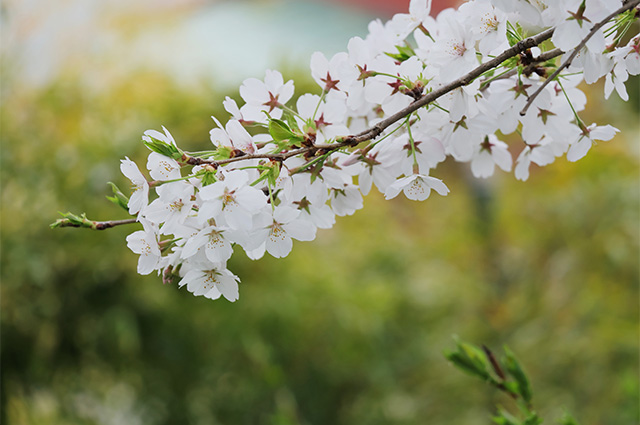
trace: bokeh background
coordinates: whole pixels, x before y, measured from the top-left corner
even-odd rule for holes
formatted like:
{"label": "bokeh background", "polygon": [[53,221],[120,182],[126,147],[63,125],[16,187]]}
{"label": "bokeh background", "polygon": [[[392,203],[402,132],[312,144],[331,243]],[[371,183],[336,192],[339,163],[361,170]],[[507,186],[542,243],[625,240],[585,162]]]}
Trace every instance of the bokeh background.
{"label": "bokeh background", "polygon": [[137,257],[126,248],[125,238],[134,228],[117,228],[102,232],[48,228],[59,211],[85,212],[93,219],[125,218],[126,214],[105,200],[109,180],[128,187],[117,167],[125,155],[142,162],[148,153],[139,140],[143,131],[165,125],[185,149],[207,148],[212,115],[227,117],[220,104],[226,94],[238,99],[238,86],[245,77],[262,77],[269,66],[296,80],[296,94],[317,90],[307,75],[308,58],[315,49],[331,54],[344,49],[350,36],[365,34],[368,21],[406,9],[408,2],[258,0],[254,1],[157,0],[5,0],[1,6],[2,55],[1,120],[2,225],[1,290],[1,422],[14,424],[488,424],[496,402],[511,408],[510,400],[448,365],[441,352],[454,346],[452,335],[499,350],[504,343],[515,351],[532,377],[536,407],[550,424],[567,409],[585,425],[638,424],[639,249],[640,199],[637,79],[630,83],[631,102],[625,104],[615,97],[604,103],[601,86],[590,87],[586,122],[612,123],[623,131],[613,141],[599,144],[576,165],[561,159],[541,170],[535,169],[525,184],[503,173],[483,182],[471,178],[467,166],[450,163],[436,170],[452,190],[449,196],[417,204],[400,197],[387,202],[376,192],[365,198],[365,208],[318,235],[313,243],[298,243],[287,259],[251,262],[238,252],[230,267],[242,278],[241,299],[234,304],[197,298],[154,277],[135,274]]}

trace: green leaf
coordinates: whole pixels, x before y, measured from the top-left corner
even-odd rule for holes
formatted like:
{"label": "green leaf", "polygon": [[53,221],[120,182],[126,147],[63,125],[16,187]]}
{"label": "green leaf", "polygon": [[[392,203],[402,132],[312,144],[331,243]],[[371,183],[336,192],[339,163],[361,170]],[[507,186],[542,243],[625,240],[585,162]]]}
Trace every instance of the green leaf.
{"label": "green leaf", "polygon": [[145,146],[154,152],[158,153],[164,156],[177,160],[181,159],[183,157],[184,153],[173,144],[169,144],[163,141],[154,138],[150,136],[146,136],[150,140],[142,140]]}
{"label": "green leaf", "polygon": [[390,53],[386,52],[385,54],[390,57],[399,62],[403,62],[414,56],[415,56],[415,52],[411,46],[407,44],[403,45],[397,45],[395,46],[399,53]]}
{"label": "green leaf", "polygon": [[532,398],[532,392],[529,380],[519,362],[512,351],[506,346],[504,346],[505,357],[504,362],[505,367],[509,373],[515,380],[517,382],[518,390],[518,394],[520,394],[527,403],[530,403]]}
{"label": "green leaf", "polygon": [[468,373],[479,377],[485,381],[495,383],[495,379],[489,374],[488,369],[489,365],[485,354],[481,349],[468,343],[466,343],[456,340],[457,350],[453,351],[445,352],[445,357],[460,369]]}
{"label": "green leaf", "polygon": [[523,425],[523,423],[517,418],[507,411],[500,407],[498,407],[498,415],[493,417],[492,419],[496,424],[501,425]]}
{"label": "green leaf", "polygon": [[279,177],[281,167],[279,162],[273,162],[271,168],[268,173],[267,175],[267,179],[268,183],[271,187],[275,187],[277,178]]}
{"label": "green leaf", "polygon": [[225,146],[221,146],[215,151],[216,152],[212,155],[214,159],[218,161],[228,159],[231,157],[232,148],[230,147]]}
{"label": "green leaf", "polygon": [[523,423],[523,425],[540,425],[543,421],[535,412],[531,412],[525,419]]}
{"label": "green leaf", "polygon": [[507,31],[506,35],[510,46],[513,46],[519,42],[519,41],[516,36],[514,36],[512,32],[508,31]]}
{"label": "green leaf", "polygon": [[216,182],[217,180],[216,175],[216,171],[207,169],[209,167],[206,167],[197,173],[197,176],[201,179],[202,183],[203,186],[207,186]]}
{"label": "green leaf", "polygon": [[269,120],[269,132],[271,136],[275,142],[279,142],[293,138],[295,135],[291,130],[287,124],[287,123],[281,120],[273,118]]}
{"label": "green leaf", "polygon": [[121,190],[112,182],[108,182],[112,189],[114,196],[107,196],[106,198],[113,203],[118,206],[122,208],[126,211],[129,212],[128,206],[129,198],[121,192]]}
{"label": "green leaf", "polygon": [[95,224],[91,220],[87,219],[86,214],[87,213],[83,213],[79,216],[70,212],[65,213],[59,212],[59,213],[63,218],[55,221],[54,223],[50,224],[50,228],[69,227],[77,227],[88,228],[95,229]]}
{"label": "green leaf", "polygon": [[522,27],[518,23],[515,27],[509,22],[507,22],[507,30],[506,34],[509,43],[511,47],[524,39],[524,35]]}
{"label": "green leaf", "polygon": [[570,414],[566,411],[563,416],[558,420],[558,424],[563,425],[579,425],[578,421]]}
{"label": "green leaf", "polygon": [[284,119],[285,117],[286,122],[293,133],[295,135],[299,134],[300,132],[300,128],[299,130],[298,124],[294,116],[290,113],[286,111],[283,114]]}

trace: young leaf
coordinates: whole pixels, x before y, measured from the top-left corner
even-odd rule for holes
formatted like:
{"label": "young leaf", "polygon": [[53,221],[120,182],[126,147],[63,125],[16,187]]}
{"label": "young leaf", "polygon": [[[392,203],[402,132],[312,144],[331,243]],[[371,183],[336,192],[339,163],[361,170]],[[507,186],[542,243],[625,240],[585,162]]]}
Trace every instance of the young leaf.
{"label": "young leaf", "polygon": [[106,198],[113,203],[128,212],[129,211],[128,206],[129,198],[121,192],[121,190],[112,182],[108,182],[112,189],[114,196],[107,196]]}
{"label": "young leaf", "polygon": [[498,407],[498,415],[493,417],[492,419],[496,424],[501,425],[524,425],[520,420],[501,407]]}
{"label": "young leaf", "polygon": [[63,218],[55,221],[54,223],[50,224],[50,228],[69,227],[94,228],[94,223],[86,218],[86,213],[83,213],[79,216],[70,212],[65,213],[59,212],[59,213]]}
{"label": "young leaf", "polygon": [[142,140],[145,146],[154,152],[155,152],[167,157],[178,160],[185,154],[176,147],[176,146],[154,138],[150,136],[147,137],[152,141]]}
{"label": "young leaf", "polygon": [[503,362],[508,372],[510,373],[517,383],[518,387],[518,392],[528,404],[530,403],[532,398],[532,390],[528,378],[514,354],[507,346],[504,346],[505,358]]}
{"label": "young leaf", "polygon": [[479,377],[486,381],[494,382],[496,380],[488,373],[488,362],[485,355],[481,349],[470,344],[456,340],[457,350],[445,352],[445,357],[457,367],[466,372]]}
{"label": "young leaf", "polygon": [[579,425],[578,421],[569,414],[570,413],[565,412],[563,416],[557,422],[561,425]]}
{"label": "young leaf", "polygon": [[269,132],[271,136],[275,142],[279,142],[290,139],[295,137],[295,133],[292,132],[287,123],[281,120],[273,118],[269,120]]}

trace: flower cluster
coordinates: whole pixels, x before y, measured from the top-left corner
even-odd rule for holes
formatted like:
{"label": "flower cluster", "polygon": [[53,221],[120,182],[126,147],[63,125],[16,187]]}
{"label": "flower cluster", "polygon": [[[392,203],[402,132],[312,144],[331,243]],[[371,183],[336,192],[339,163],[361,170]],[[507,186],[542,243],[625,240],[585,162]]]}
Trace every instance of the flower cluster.
{"label": "flower cluster", "polygon": [[[238,278],[225,266],[237,245],[253,260],[267,253],[277,258],[288,256],[294,241],[313,241],[318,229],[332,228],[337,216],[351,215],[363,206],[363,198],[374,186],[389,200],[402,192],[411,200],[426,200],[433,191],[444,197],[450,190],[437,175],[437,165],[448,158],[469,164],[474,177],[489,178],[497,167],[526,181],[531,162],[543,167],[562,155],[572,162],[584,157],[595,142],[610,140],[618,130],[608,125],[586,125],[578,115],[586,106],[586,98],[578,84],[605,78],[605,97],[615,89],[622,99],[628,99],[624,82],[640,72],[640,36],[628,38],[624,33],[638,14],[637,1],[605,0],[474,0],[430,17],[430,0],[411,0],[409,14],[396,14],[389,22],[372,21],[366,38],[353,37],[345,51],[328,58],[318,52],[311,57],[311,75],[319,86],[318,94],[301,94],[294,100],[294,84],[276,71],[267,71],[264,80],[250,78],[240,86],[241,106],[228,97],[223,106],[232,116],[224,125],[214,117],[210,150],[194,153],[181,151],[168,130],[144,132],[143,141],[151,151],[146,166],[150,179],[129,159],[122,160],[121,171],[131,182],[132,193],[126,206],[144,228],[127,236],[128,247],[139,256],[138,272],[145,275],[157,270],[166,281],[176,280],[194,294],[214,299],[222,296],[231,301],[238,299]],[[514,163],[512,154],[519,146],[509,146],[499,138],[516,132],[521,146]],[[555,62],[572,54],[562,70]]]}

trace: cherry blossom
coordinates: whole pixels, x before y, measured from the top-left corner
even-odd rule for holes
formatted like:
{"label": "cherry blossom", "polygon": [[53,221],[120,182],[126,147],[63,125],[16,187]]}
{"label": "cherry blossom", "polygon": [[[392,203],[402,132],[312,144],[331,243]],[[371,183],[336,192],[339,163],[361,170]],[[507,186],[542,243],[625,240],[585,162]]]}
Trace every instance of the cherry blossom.
{"label": "cherry blossom", "polygon": [[471,171],[475,177],[484,178],[490,177],[494,173],[495,165],[507,172],[511,171],[512,163],[512,157],[508,149],[508,145],[502,141],[498,140],[496,136],[492,134],[485,137],[483,143],[478,146],[478,149],[471,162]]}
{"label": "cherry blossom", "polygon": [[128,202],[129,214],[136,214],[148,205],[149,185],[145,177],[139,170],[136,164],[127,157],[125,159],[121,160],[121,164],[120,168],[122,173],[131,181],[131,195]]}
{"label": "cherry blossom", "polygon": [[161,257],[161,252],[158,243],[156,233],[152,230],[139,230],[127,236],[127,246],[135,253],[140,255],[138,262],[137,270],[139,274],[144,275],[149,274],[156,269]]}
{"label": "cherry blossom", "polygon": [[442,180],[422,174],[414,174],[409,176],[401,178],[389,186],[385,193],[385,198],[390,199],[395,198],[401,191],[406,195],[408,199],[420,201],[428,199],[432,189],[442,196],[446,196],[449,192],[449,190]]}
{"label": "cherry blossom", "polygon": [[[266,122],[267,114],[274,118],[280,118],[282,115],[281,107],[290,100],[294,92],[294,83],[290,80],[285,83],[281,73],[273,70],[267,70],[264,81],[253,78],[246,79],[240,88],[240,94],[246,103],[242,107],[239,112],[244,120],[252,121]],[[227,105],[235,110],[228,100]]]}
{"label": "cherry blossom", "polygon": [[203,202],[199,209],[198,216],[203,221],[207,221],[211,217],[218,217],[231,228],[246,230],[252,228],[252,218],[266,203],[266,197],[260,190],[248,185],[249,174],[245,171],[237,170],[221,175],[225,178],[203,188],[198,193]]}
{"label": "cherry blossom", "polygon": [[[580,83],[604,80],[605,99],[615,90],[626,101],[629,76],[640,74],[640,34],[627,39],[624,33],[638,17],[638,0],[624,2],[617,0],[473,0],[430,17],[431,0],[411,0],[408,13],[397,14],[389,22],[371,21],[368,36],[351,38],[345,51],[328,57],[318,51],[311,56],[310,71],[319,88],[311,93],[294,93],[294,83],[275,70],[267,70],[264,79],[247,78],[239,88],[241,102],[226,96],[223,105],[231,118],[212,117],[216,125],[209,133],[211,144],[206,152],[183,152],[167,129],[145,131],[141,139],[151,151],[146,162],[151,182],[128,157],[122,160],[119,168],[132,185],[126,208],[144,228],[128,235],[127,246],[139,256],[137,270],[141,275],[157,271],[166,282],[179,279],[178,285],[197,296],[234,301],[239,298],[239,278],[226,268],[237,244],[251,260],[267,254],[280,259],[292,252],[294,241],[313,241],[318,230],[332,228],[337,217],[351,215],[361,208],[374,185],[389,200],[403,193],[409,200],[426,201],[433,191],[445,197],[450,188],[435,176],[441,163],[449,159],[464,164],[476,178],[490,178],[497,167],[521,180],[529,179],[531,164],[544,167],[564,155],[570,163],[584,157],[598,141],[610,141],[619,130],[607,124],[586,126],[581,117],[588,101]],[[613,19],[608,16],[628,10]],[[519,153],[514,163],[511,152]]]}
{"label": "cherry blossom", "polygon": [[238,284],[239,279],[221,264],[210,264],[211,267],[206,269],[194,269],[187,272],[178,284],[180,287],[187,286],[187,290],[197,296],[201,295],[210,299],[217,299],[221,296],[232,302],[236,301],[239,297]]}
{"label": "cherry blossom", "polygon": [[585,156],[596,140],[605,141],[611,140],[619,130],[609,125],[599,126],[593,124],[588,127],[583,128],[583,132],[576,141],[572,142],[567,153],[567,160],[574,162]]}

